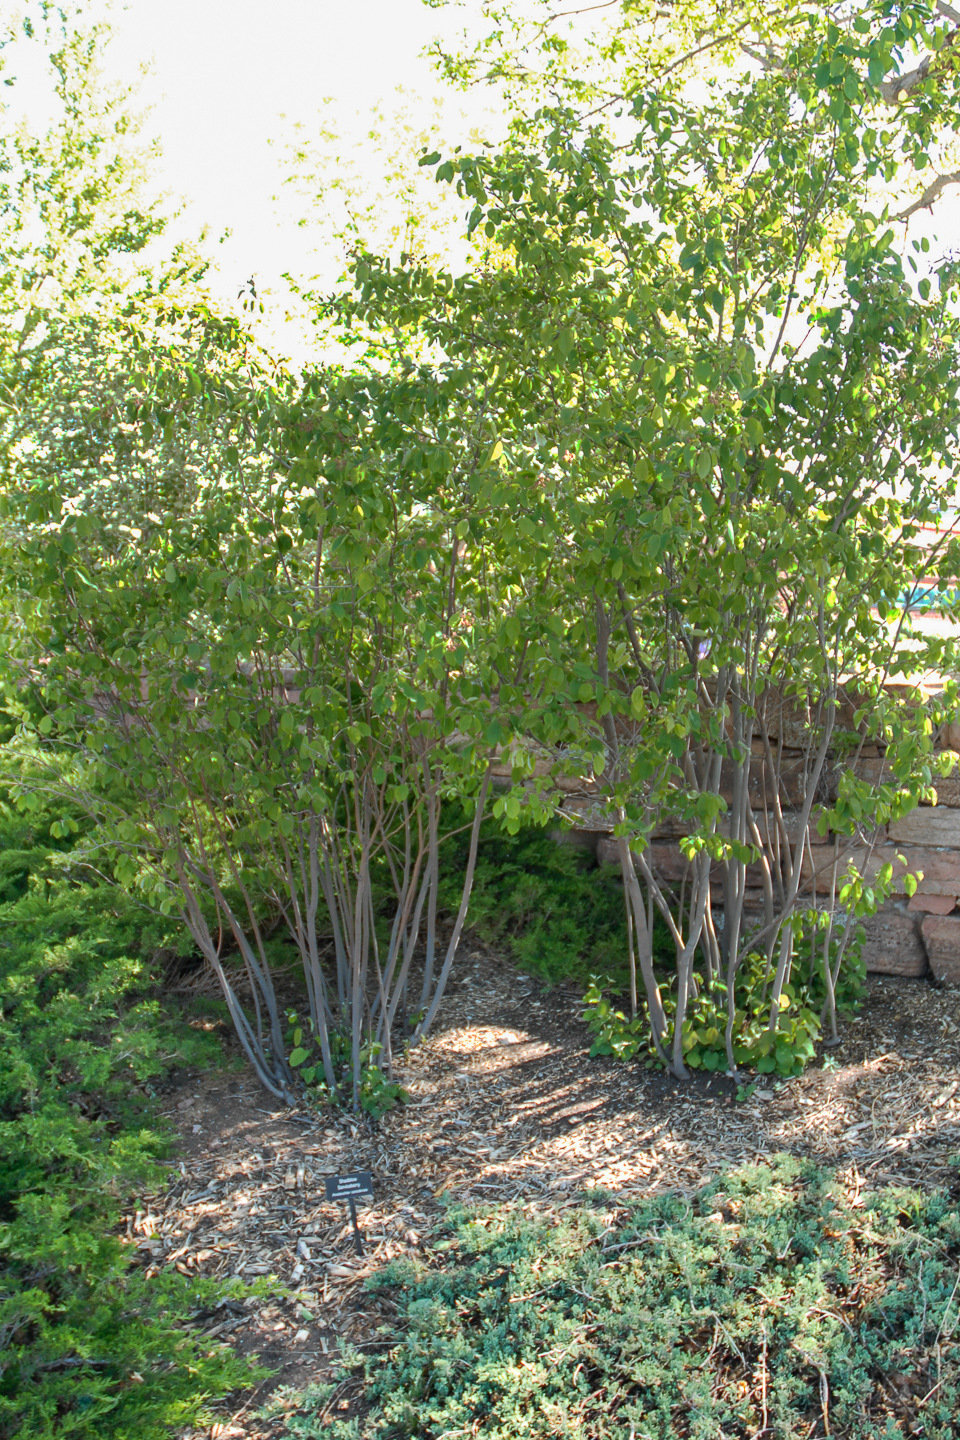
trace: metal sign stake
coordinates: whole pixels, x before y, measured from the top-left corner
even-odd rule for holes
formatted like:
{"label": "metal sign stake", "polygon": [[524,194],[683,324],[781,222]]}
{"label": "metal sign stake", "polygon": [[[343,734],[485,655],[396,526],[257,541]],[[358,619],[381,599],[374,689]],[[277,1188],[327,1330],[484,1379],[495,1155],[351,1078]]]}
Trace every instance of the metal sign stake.
{"label": "metal sign stake", "polygon": [[354,1234],[354,1240],[356,1252],[358,1256],[362,1256],[364,1252],[358,1223],[356,1203],[352,1197],[348,1199],[349,1212]]}

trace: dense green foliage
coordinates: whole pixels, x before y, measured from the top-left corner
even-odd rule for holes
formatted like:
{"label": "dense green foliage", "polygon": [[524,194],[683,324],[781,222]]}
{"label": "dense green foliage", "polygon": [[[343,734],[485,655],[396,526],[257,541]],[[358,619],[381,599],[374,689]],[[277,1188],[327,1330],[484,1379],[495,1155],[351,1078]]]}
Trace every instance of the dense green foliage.
{"label": "dense green foliage", "polygon": [[921,1432],[931,1440],[953,1440],[960,1398],[960,1220],[949,1196],[888,1189],[850,1201],[827,1174],[788,1157],[715,1180],[689,1200],[674,1195],[624,1204],[605,1194],[557,1219],[534,1216],[518,1208],[453,1211],[437,1269],[403,1262],[380,1280],[399,1307],[400,1332],[386,1353],[354,1361],[368,1386],[369,1411],[358,1420],[331,1423],[317,1395],[288,1424],[289,1440],[432,1440],[461,1433],[482,1440],[719,1440],[745,1440],[765,1433],[781,1440],[888,1440]]}
{"label": "dense green foliage", "polygon": [[[547,5],[511,54],[511,18],[495,5],[487,77],[516,81],[517,109],[507,142],[493,149],[424,156],[439,182],[455,185],[486,248],[482,261],[462,275],[407,257],[360,256],[338,318],[355,329],[462,423],[408,428],[408,451],[435,465],[446,497],[468,486],[474,505],[461,564],[501,565],[520,595],[514,615],[491,617],[504,640],[487,691],[501,703],[518,782],[546,772],[521,764],[525,738],[589,776],[614,828],[650,1033],[663,1063],[685,1075],[685,1026],[701,974],[720,1002],[725,1062],[734,1067],[738,968],[762,955],[770,1044],[776,1044],[784,988],[803,953],[803,874],[814,802],[825,802],[839,860],[817,897],[842,936],[848,915],[881,902],[892,873],[881,865],[872,884],[847,874],[876,827],[917,804],[936,774],[932,732],[957,704],[949,678],[938,711],[919,692],[891,694],[885,680],[957,669],[952,638],[914,634],[887,597],[913,594],[919,575],[956,572],[956,538],[927,552],[917,522],[935,527],[954,501],[957,405],[956,269],[949,260],[928,269],[926,241],[899,242],[886,202],[903,164],[930,164],[957,108],[954,66],[929,61],[930,85],[897,84],[919,45],[946,51],[956,22],[932,4],[723,8],[689,2],[673,7],[614,2],[588,68],[579,65]],[[887,768],[877,785],[849,770],[829,795],[828,752],[854,759],[863,743],[882,744]],[[687,869],[681,886],[650,842],[664,816],[684,822]],[[543,787],[524,784],[495,803],[512,825],[542,814]],[[669,985],[655,966],[652,910],[671,928],[675,957]],[[507,641],[531,678],[526,700],[512,692]],[[778,738],[788,726],[804,754],[790,777]],[[491,622],[465,604],[461,629],[479,639]],[[827,1011],[833,1027],[838,976],[824,969]],[[522,76],[547,73],[543,88],[524,95]],[[747,885],[763,885],[762,904],[746,904]],[[481,433],[490,443],[478,471],[474,450]]]}
{"label": "dense green foliage", "polygon": [[[798,1075],[814,1057],[816,1044],[821,1035],[826,998],[820,951],[827,919],[822,913],[808,912],[796,944],[798,964],[780,994],[778,1027],[772,1034],[767,1023],[770,977],[762,955],[749,955],[736,974],[732,1038],[736,1065],[786,1077]],[[625,1061],[643,1055],[650,1064],[657,1061],[645,1019],[641,1014],[627,1015],[610,996],[610,980],[594,978],[585,997],[585,1018],[595,1037],[591,1055],[613,1055]],[[684,1062],[689,1068],[716,1071],[728,1068],[724,1031],[726,1020],[726,983],[718,979],[709,987],[698,974],[698,987],[681,1028]],[[865,993],[866,970],[862,956],[862,932],[847,947],[835,967],[834,999],[838,1013],[845,1015],[854,1011]],[[673,1014],[669,999],[665,1008]]]}
{"label": "dense green foliage", "polygon": [[[342,1096],[359,1105],[364,1048],[376,1043],[390,1068],[392,1029],[415,955],[422,946],[421,1028],[431,1022],[456,952],[456,937],[438,950],[435,893],[441,798],[472,798],[480,824],[490,751],[502,736],[478,702],[482,686],[457,637],[459,607],[509,609],[510,599],[497,570],[449,575],[465,510],[462,496],[446,506],[427,467],[412,478],[397,467],[398,436],[365,433],[368,378],[325,376],[319,394],[274,374],[241,334],[198,307],[188,313],[157,305],[160,334],[127,321],[96,327],[98,393],[82,395],[92,422],[69,447],[58,415],[42,440],[16,450],[2,510],[19,562],[1,577],[25,657],[45,652],[41,736],[72,735],[86,753],[76,781],[80,801],[100,822],[114,873],[183,921],[220,983],[240,1039],[264,1086],[288,1100],[296,1087],[283,1042],[283,1016],[259,919],[264,904],[300,957],[306,1002],[328,1089],[342,1094],[333,1037],[348,1034],[352,1061]],[[251,1002],[247,1008],[221,965],[221,935],[242,954]],[[373,872],[390,886],[393,904],[385,947],[376,944]],[[88,329],[65,326],[64,346],[93,344]],[[114,420],[115,392],[145,393]],[[414,417],[431,401],[415,389],[407,399]]]}
{"label": "dense green foliage", "polygon": [[[426,1034],[455,961],[474,881],[476,929],[544,980],[626,977],[630,1019],[590,991],[598,1049],[687,1068],[797,1072],[856,985],[848,922],[890,892],[893,862],[872,865],[871,836],[924,798],[949,760],[934,754],[934,730],[958,708],[956,640],[909,631],[910,596],[932,583],[956,614],[960,540],[943,529],[933,551],[924,539],[956,505],[960,268],[892,227],[890,189],[948,156],[960,97],[960,21],[944,0],[800,4],[615,1],[585,70],[544,12],[527,33],[489,4],[493,45],[516,102],[503,144],[421,161],[457,197],[474,246],[468,270],[454,273],[423,254],[353,255],[346,286],[318,306],[319,353],[300,375],[278,366],[203,292],[203,264],[163,240],[126,94],[103,91],[96,61],[110,34],[80,0],[30,0],[0,24],[0,248],[11,261],[0,278],[0,676],[20,728],[0,824],[0,1439],[157,1440],[250,1371],[190,1338],[189,1317],[213,1292],[170,1273],[146,1280],[115,1232],[122,1205],[149,1179],[164,1142],[150,1121],[150,1083],[195,1049],[152,999],[148,957],[178,925],[216,978],[240,1043],[264,1086],[288,1102],[308,1088],[375,1114],[403,1096],[391,1072],[393,1042]],[[747,1436],[949,1436],[958,1406],[957,1218],[944,1198],[888,1194],[850,1207],[821,1176],[788,1163],[719,1181],[695,1198],[571,1213],[555,1225],[517,1212],[453,1217],[448,1270],[396,1270],[406,1333],[366,1369],[372,1412],[357,1428],[302,1416],[301,1434],[686,1437]],[[553,823],[559,776],[587,781],[616,838],[620,890],[523,826]],[[15,124],[18,46],[47,66],[49,118]],[[826,893],[803,892],[815,800],[834,860]],[[664,818],[682,822],[683,880],[656,856],[651,840]],[[884,755],[878,779],[828,774],[828,755],[854,760],[865,743]],[[517,844],[481,832],[492,774],[511,778],[489,808]],[[491,54],[485,42],[448,75],[469,79]],[[912,682],[932,669],[947,677],[935,704]],[[800,732],[800,770],[784,772],[782,740]],[[302,988],[287,1010],[290,956]]]}
{"label": "dense green foliage", "polygon": [[[151,1440],[200,1415],[209,1396],[225,1393],[251,1377],[251,1368],[220,1351],[205,1349],[183,1327],[189,1316],[220,1297],[223,1289],[167,1272],[148,1280],[114,1232],[124,1203],[158,1175],[156,1162],[167,1142],[152,1120],[151,1084],[177,1064],[210,1061],[218,1051],[209,1037],[162,1013],[154,996],[148,957],[159,946],[177,942],[146,910],[78,865],[78,815],[36,804],[25,813],[13,806],[7,782],[0,805],[0,1232],[0,1437]],[[12,762],[21,781],[30,761]]]}
{"label": "dense green foliage", "polygon": [[[619,873],[607,868],[597,868],[588,853],[558,844],[554,837],[540,828],[525,827],[513,836],[492,820],[481,831],[469,917],[470,928],[486,944],[506,955],[522,970],[548,984],[570,983],[584,985],[599,972],[626,986],[626,915]],[[440,898],[449,910],[455,908],[457,876],[465,859],[466,843],[461,836],[442,851]]]}
{"label": "dense green foliage", "polygon": [[[820,1010],[834,1031],[851,920],[881,904],[893,885],[894,857],[872,853],[878,828],[917,805],[953,758],[935,753],[935,731],[958,707],[956,639],[910,629],[910,598],[922,583],[955,609],[960,540],[940,523],[955,504],[960,340],[958,267],[890,224],[891,189],[948,154],[958,99],[956,15],[936,0],[775,7],[611,0],[584,70],[545,13],[529,32],[487,7],[516,93],[503,143],[421,161],[460,201],[473,248],[465,270],[406,251],[399,258],[355,251],[343,287],[317,307],[318,355],[300,374],[276,363],[202,294],[202,268],[174,250],[152,259],[163,220],[138,189],[122,98],[96,92],[99,26],[37,0],[5,39],[39,46],[50,71],[53,121],[35,141],[24,131],[1,151],[0,215],[25,283],[0,297],[0,620],[13,683],[37,699],[23,722],[38,744],[78,746],[71,795],[97,823],[109,872],[183,923],[219,984],[240,1042],[263,1085],[288,1102],[319,1072],[327,1092],[359,1109],[374,1065],[392,1086],[393,1041],[412,1012],[414,1041],[430,1029],[458,953],[485,804],[508,830],[554,821],[558,778],[586,780],[613,834],[627,913],[630,1003],[660,1062],[681,1078],[691,1065],[755,1060],[791,1070],[811,1053]],[[443,815],[466,805],[474,827],[443,945],[437,928]],[[280,932],[302,971],[300,1042],[289,1043],[273,965]],[[509,906],[499,925],[526,965],[545,949],[545,929],[512,923]],[[590,950],[586,924],[556,915],[560,951]],[[653,841],[665,820],[679,826],[683,874]],[[866,743],[882,752],[883,768],[864,777],[855,761]],[[809,856],[813,823],[834,846],[817,868]],[[806,913],[826,915],[823,944],[810,948]],[[944,682],[934,701],[918,682],[933,670]],[[510,770],[510,790],[492,797],[491,776]],[[809,953],[821,979],[798,980]]]}

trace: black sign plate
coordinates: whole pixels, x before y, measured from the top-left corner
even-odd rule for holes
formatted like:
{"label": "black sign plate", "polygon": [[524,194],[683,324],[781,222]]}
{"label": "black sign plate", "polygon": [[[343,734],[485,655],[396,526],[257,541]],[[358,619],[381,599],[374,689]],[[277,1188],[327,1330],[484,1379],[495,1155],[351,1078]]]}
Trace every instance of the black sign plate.
{"label": "black sign plate", "polygon": [[372,1175],[368,1172],[357,1172],[343,1176],[325,1176],[325,1191],[327,1201],[342,1202],[364,1196],[373,1196]]}

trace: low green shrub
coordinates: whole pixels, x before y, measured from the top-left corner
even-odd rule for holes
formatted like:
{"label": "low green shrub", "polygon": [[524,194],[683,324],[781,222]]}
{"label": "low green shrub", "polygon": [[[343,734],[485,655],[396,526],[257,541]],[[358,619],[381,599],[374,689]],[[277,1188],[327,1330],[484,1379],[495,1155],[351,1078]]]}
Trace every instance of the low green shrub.
{"label": "low green shrub", "polygon": [[[509,836],[496,820],[487,822],[481,836],[468,918],[470,929],[486,944],[503,953],[523,971],[550,985],[567,982],[585,986],[596,973],[611,976],[616,984],[627,984],[627,929],[621,877],[615,868],[597,868],[591,856],[557,841],[541,828],[526,828]],[[466,859],[466,840],[459,846],[454,842],[444,849],[440,896],[450,910],[456,910],[457,885]],[[660,943],[670,946],[665,927]]]}
{"label": "low green shrub", "polygon": [[960,1403],[960,1216],[947,1194],[888,1189],[849,1201],[828,1173],[780,1156],[767,1164],[726,1174],[687,1199],[674,1195],[620,1205],[608,1194],[558,1216],[534,1216],[517,1207],[453,1212],[434,1267],[408,1262],[393,1265],[377,1279],[399,1309],[398,1330],[378,1354],[348,1357],[337,1395],[363,1384],[358,1416],[344,1422],[327,1405],[334,1391],[286,1401],[288,1440],[431,1440],[464,1435],[476,1440],[769,1440],[885,1440],[922,1434],[926,1440],[955,1440]]}
{"label": "low green shrub", "polygon": [[[287,1017],[288,1062],[303,1085],[308,1100],[315,1105],[335,1104],[337,1099],[325,1082],[320,1047],[309,1018],[303,1017],[295,1010],[288,1010]],[[360,1108],[376,1120],[397,1105],[406,1103],[409,1093],[398,1083],[389,1080],[380,1066],[379,1058],[383,1048],[378,1042],[369,1042],[361,1048],[361,1071],[359,1089]],[[329,1038],[335,1073],[339,1078],[342,1093],[349,1093],[351,1070],[351,1041],[349,1036],[337,1031],[330,1031]]]}
{"label": "low green shrub", "polygon": [[224,1292],[173,1273],[146,1280],[115,1232],[123,1201],[156,1176],[156,1161],[167,1143],[153,1123],[149,1086],[176,1064],[209,1062],[219,1052],[212,1038],[166,1015],[151,995],[153,980],[143,956],[177,942],[151,915],[121,891],[71,864],[70,845],[82,836],[82,819],[36,804],[27,815],[0,801],[0,1143],[0,1439],[153,1440],[198,1417],[210,1396],[225,1393],[252,1377],[251,1367],[216,1349],[202,1346],[183,1328],[189,1317]]}
{"label": "low green shrub", "polygon": [[[783,986],[777,1030],[769,1033],[770,966],[765,956],[750,953],[737,970],[732,1046],[735,1063],[762,1073],[789,1077],[799,1075],[814,1057],[821,1030],[825,986],[821,952],[822,912],[805,912],[794,946],[791,979]],[[584,998],[584,1018],[594,1037],[590,1055],[610,1055],[623,1060],[639,1058],[652,1066],[658,1064],[645,1011],[629,1017],[610,995],[618,990],[614,981],[593,977]],[[699,990],[689,1005],[683,1025],[683,1060],[690,1069],[726,1070],[728,1065],[725,1041],[727,986],[720,978],[707,988],[697,975]],[[865,975],[861,932],[845,949],[836,989],[838,1014],[854,1011],[863,996]],[[665,986],[662,1004],[669,1020],[674,1019],[675,998]],[[839,942],[831,941],[834,956]]]}
{"label": "low green shrub", "polygon": [[[623,1003],[627,987],[628,942],[621,876],[617,867],[597,868],[587,854],[562,845],[540,828],[526,828],[511,836],[492,819],[482,832],[469,914],[470,929],[485,943],[505,954],[522,970],[549,984],[568,982],[586,984],[584,1017],[595,1037],[590,1053],[656,1064],[645,1010],[630,1018]],[[798,1075],[814,1056],[825,995],[822,967],[823,914],[808,911],[799,917],[790,982],[784,987],[777,1034],[769,1036],[769,967],[761,956],[748,956],[737,973],[734,1049],[736,1064],[783,1076]],[[701,975],[683,1027],[684,1060],[690,1069],[725,1070],[726,987],[721,981],[706,989]],[[857,938],[846,947],[835,996],[840,1014],[853,1010],[863,995],[865,973]],[[660,915],[654,919],[654,960],[663,980],[663,1004],[669,1019],[676,1005],[670,990],[676,950]],[[440,895],[453,905],[466,853],[465,841],[446,848]]]}

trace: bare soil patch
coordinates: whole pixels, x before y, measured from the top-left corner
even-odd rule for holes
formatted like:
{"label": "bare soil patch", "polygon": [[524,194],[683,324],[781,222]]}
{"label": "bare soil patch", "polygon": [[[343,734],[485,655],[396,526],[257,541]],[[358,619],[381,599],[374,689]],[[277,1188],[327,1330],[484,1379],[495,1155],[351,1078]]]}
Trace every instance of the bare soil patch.
{"label": "bare soil patch", "polygon": [[[477,950],[468,956],[430,1040],[403,1060],[400,1076],[411,1101],[376,1124],[335,1113],[290,1112],[247,1075],[183,1075],[161,1099],[182,1139],[167,1185],[128,1218],[127,1233],[149,1267],[174,1266],[187,1273],[266,1279],[267,1297],[225,1306],[202,1321],[204,1330],[262,1358],[277,1374],[254,1395],[240,1398],[208,1435],[259,1440],[282,1433],[282,1423],[257,1420],[258,1406],[275,1387],[300,1387],[328,1376],[339,1340],[376,1347],[390,1304],[367,1295],[363,1282],[388,1261],[426,1246],[445,1197],[468,1202],[518,1202],[555,1208],[572,1203],[585,1188],[604,1187],[628,1197],[669,1190],[691,1192],[721,1168],[759,1160],[779,1151],[810,1157],[836,1168],[852,1193],[887,1183],[924,1187],[957,1184],[951,1157],[960,1152],[960,991],[935,989],[926,982],[872,977],[863,1015],[845,1025],[843,1043],[800,1079],[760,1084],[748,1100],[736,1101],[736,1082],[711,1075],[684,1085],[642,1067],[588,1058],[589,1041],[576,992],[547,992],[495,958]],[[376,1198],[360,1212],[365,1254],[357,1258],[345,1209],[325,1202],[323,1177],[360,1169],[372,1171]]]}

